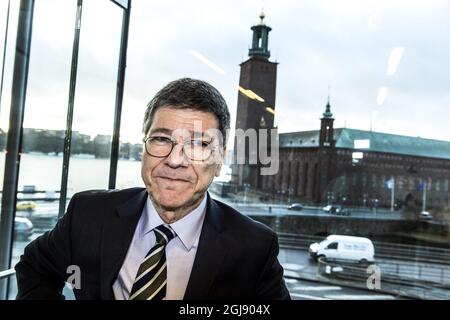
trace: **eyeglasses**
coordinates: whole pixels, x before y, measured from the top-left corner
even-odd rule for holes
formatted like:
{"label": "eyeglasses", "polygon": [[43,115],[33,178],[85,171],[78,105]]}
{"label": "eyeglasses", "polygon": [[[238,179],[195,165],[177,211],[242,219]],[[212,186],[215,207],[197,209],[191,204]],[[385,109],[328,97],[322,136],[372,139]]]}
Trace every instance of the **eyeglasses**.
{"label": "eyeglasses", "polygon": [[[180,144],[168,137],[158,136],[154,137],[148,137],[144,139],[145,149],[147,153],[151,156],[159,158],[164,158],[168,156],[172,151],[175,145]],[[210,157],[212,152],[214,148],[210,142],[201,140],[189,140],[179,143],[183,145],[183,151],[186,156],[191,160],[196,161],[205,161]]]}

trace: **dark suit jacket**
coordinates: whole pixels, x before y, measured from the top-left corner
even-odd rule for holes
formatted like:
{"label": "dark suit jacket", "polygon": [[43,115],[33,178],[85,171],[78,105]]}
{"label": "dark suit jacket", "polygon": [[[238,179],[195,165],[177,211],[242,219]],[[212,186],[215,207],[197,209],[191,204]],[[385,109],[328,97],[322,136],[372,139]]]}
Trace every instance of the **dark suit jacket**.
{"label": "dark suit jacket", "polygon": [[[144,188],[132,188],[119,191],[89,191],[76,194],[71,200],[66,214],[57,224],[53,230],[44,234],[29,244],[16,267],[18,287],[17,299],[63,299],[62,290],[65,281],[74,271],[67,272],[68,266],[75,265],[79,267],[81,272],[81,289],[73,289],[76,299],[114,299],[112,287],[125,258],[148,195]],[[232,208],[211,198],[208,193],[207,209],[196,255],[184,298],[188,300],[201,299],[290,299],[283,278],[283,270],[277,259],[278,251],[278,241],[275,233],[265,226],[241,214]]]}

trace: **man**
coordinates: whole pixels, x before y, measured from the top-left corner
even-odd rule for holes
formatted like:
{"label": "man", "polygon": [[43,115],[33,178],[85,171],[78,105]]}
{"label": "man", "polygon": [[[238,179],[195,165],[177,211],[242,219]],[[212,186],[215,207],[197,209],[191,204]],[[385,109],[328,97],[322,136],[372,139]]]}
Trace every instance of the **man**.
{"label": "man", "polygon": [[277,259],[278,245],[276,234],[265,226],[252,220],[226,205],[211,198],[207,190],[214,177],[219,175],[226,145],[226,133],[230,125],[229,111],[223,98],[215,88],[202,81],[185,78],[170,83],[156,94],[147,107],[144,122],[144,146],[141,175],[146,187],[119,190],[81,192],[72,197],[65,215],[52,230],[29,244],[16,267],[18,286],[18,299],[63,299],[62,289],[67,278],[78,276],[74,291],[76,299],[124,299],[128,300],[171,299],[291,299],[282,278],[283,270]]}

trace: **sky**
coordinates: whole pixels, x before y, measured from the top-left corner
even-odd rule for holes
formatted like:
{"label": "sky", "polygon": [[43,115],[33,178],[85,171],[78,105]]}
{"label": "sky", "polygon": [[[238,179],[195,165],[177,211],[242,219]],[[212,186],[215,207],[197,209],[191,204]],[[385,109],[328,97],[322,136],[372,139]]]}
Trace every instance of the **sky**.
{"label": "sky", "polygon": [[[140,142],[142,120],[146,105],[153,95],[168,82],[181,77],[191,77],[208,81],[222,93],[229,107],[234,128],[238,96],[239,64],[247,59],[252,36],[251,26],[260,22],[258,17],[263,7],[266,17],[265,21],[272,29],[269,38],[270,60],[278,62],[275,121],[281,133],[317,129],[329,95],[336,126],[391,133],[450,141],[448,126],[450,111],[450,44],[448,40],[450,1],[443,0],[301,0],[190,1],[160,0],[133,0],[132,5],[121,135],[122,142]],[[24,123],[25,127],[56,129],[65,129],[76,6],[75,0],[39,0],[35,6],[29,80]],[[116,78],[122,14],[120,9],[108,0],[85,0],[83,6],[73,129],[92,135],[112,133]],[[18,1],[12,1],[0,118],[0,127],[7,129],[18,7]],[[2,51],[5,26],[7,1],[0,0],[0,47]]]}

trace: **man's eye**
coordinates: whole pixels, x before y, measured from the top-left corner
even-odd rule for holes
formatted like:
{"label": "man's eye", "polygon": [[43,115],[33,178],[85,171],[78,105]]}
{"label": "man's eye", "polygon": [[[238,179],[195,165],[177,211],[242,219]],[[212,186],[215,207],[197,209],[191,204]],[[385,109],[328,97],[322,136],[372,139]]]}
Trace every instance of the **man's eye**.
{"label": "man's eye", "polygon": [[151,140],[155,142],[162,143],[169,143],[171,142],[170,138],[164,137],[160,137],[156,136],[158,137],[151,137]]}
{"label": "man's eye", "polygon": [[196,147],[200,147],[205,148],[209,146],[207,145],[211,144],[207,141],[197,140],[191,140],[191,146]]}

